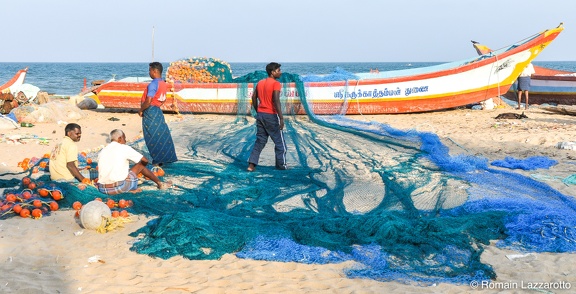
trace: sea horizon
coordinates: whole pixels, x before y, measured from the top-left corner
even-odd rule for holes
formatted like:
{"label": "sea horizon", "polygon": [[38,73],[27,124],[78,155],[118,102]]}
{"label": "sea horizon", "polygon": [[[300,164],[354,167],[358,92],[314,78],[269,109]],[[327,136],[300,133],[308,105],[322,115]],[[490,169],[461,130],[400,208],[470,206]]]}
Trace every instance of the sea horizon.
{"label": "sea horizon", "polygon": [[[148,62],[0,62],[0,84],[4,84],[12,78],[18,70],[28,67],[25,83],[33,85],[51,94],[67,96],[77,95],[85,85],[90,86],[92,81],[102,80],[107,81],[113,78],[118,79],[129,77],[148,77]],[[388,71],[438,65],[446,62],[414,62],[410,61],[394,62],[283,62],[279,61],[282,65],[283,72],[302,75],[330,74],[337,70],[344,70],[352,73],[365,72],[375,69],[382,71]],[[242,76],[257,71],[262,71],[268,62],[229,62],[233,76]],[[534,65],[572,72],[576,72],[576,61],[533,61]],[[165,68],[169,66],[170,62],[162,62]]]}

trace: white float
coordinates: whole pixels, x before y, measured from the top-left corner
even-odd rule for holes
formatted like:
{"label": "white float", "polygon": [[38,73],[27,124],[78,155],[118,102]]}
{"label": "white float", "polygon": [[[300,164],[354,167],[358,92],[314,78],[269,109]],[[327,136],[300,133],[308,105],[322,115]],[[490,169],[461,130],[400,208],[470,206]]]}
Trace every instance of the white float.
{"label": "white float", "polygon": [[83,206],[80,211],[80,219],[82,226],[86,229],[91,229],[95,230],[102,226],[106,224],[106,219],[111,217],[111,210],[106,204],[101,201],[94,200],[94,201],[89,202]]}

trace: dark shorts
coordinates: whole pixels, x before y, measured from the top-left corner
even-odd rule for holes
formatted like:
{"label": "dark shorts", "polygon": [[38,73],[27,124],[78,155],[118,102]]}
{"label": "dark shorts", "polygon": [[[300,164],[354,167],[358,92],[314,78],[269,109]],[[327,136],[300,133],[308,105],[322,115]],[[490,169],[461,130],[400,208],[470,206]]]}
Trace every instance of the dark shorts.
{"label": "dark shorts", "polygon": [[521,91],[529,91],[530,89],[531,78],[529,77],[519,77],[518,80],[518,90]]}
{"label": "dark shorts", "polygon": [[98,190],[102,193],[109,195],[114,195],[126,192],[137,189],[138,183],[138,177],[134,172],[130,171],[126,179],[112,184],[98,184]]}

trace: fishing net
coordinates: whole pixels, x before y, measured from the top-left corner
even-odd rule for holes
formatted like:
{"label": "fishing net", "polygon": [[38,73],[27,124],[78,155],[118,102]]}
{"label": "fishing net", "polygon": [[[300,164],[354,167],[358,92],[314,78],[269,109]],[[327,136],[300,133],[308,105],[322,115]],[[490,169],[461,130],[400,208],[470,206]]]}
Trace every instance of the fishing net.
{"label": "fishing net", "polygon": [[[247,84],[255,82],[262,77],[262,71],[238,79],[238,101],[246,106],[237,116],[197,117],[170,124],[180,161],[164,167],[166,174],[176,185],[170,191],[160,191],[148,182],[143,183],[143,192],[111,197],[133,200],[130,212],[155,217],[144,227],[130,234],[138,239],[130,250],[165,259],[178,255],[191,259],[219,259],[226,253],[249,259],[323,264],[354,261],[345,271],[348,277],[429,285],[440,282],[460,284],[497,278],[494,269],[479,259],[485,247],[494,240],[497,246],[523,251],[544,252],[574,252],[576,248],[576,202],[547,185],[514,172],[491,168],[486,158],[464,155],[452,156],[436,134],[412,130],[402,131],[381,123],[356,120],[339,114],[351,106],[345,97],[332,115],[316,116],[311,110],[315,106],[306,100],[307,85],[296,75],[283,73],[283,107],[287,112],[285,123],[289,170],[281,171],[274,169],[273,143],[269,142],[262,154],[260,164],[255,172],[246,172],[247,161],[255,139],[255,128],[250,117]],[[66,196],[61,202],[61,207],[69,207],[73,201],[87,202],[103,195],[91,186],[83,191],[72,185],[59,184]],[[131,144],[146,155],[146,148],[141,140]],[[291,115],[297,107],[303,108],[308,115]],[[3,187],[14,185],[9,181],[1,181]]]}
{"label": "fishing net", "polygon": [[75,121],[83,118],[87,115],[82,110],[75,105],[64,102],[54,101],[40,105],[34,104],[28,104],[12,109],[11,114],[13,114],[19,122],[34,123],[68,121]]}

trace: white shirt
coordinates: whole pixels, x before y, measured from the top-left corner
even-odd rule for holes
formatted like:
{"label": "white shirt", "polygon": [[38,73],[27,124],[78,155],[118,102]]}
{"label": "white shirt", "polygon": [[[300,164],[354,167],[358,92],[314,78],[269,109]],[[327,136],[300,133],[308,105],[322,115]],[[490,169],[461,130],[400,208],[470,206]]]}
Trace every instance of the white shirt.
{"label": "white shirt", "polygon": [[137,163],[142,159],[143,155],[138,152],[131,147],[114,141],[101,150],[98,156],[98,182],[102,184],[111,184],[120,181],[125,180],[128,175],[130,167],[129,164],[129,160]]}
{"label": "white shirt", "polygon": [[533,74],[535,73],[534,67],[533,67],[532,63],[529,63],[526,67],[522,72],[520,75],[520,77],[529,77]]}

